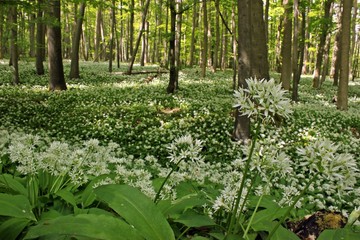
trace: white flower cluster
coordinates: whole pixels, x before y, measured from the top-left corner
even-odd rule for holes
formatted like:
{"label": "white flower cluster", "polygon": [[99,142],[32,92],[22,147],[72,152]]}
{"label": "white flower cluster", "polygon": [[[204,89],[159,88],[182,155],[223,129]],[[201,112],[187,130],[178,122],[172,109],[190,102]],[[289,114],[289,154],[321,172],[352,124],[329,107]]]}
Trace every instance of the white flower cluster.
{"label": "white flower cluster", "polygon": [[287,91],[281,90],[281,84],[276,84],[273,78],[269,80],[263,79],[259,80],[255,78],[250,78],[245,80],[248,86],[247,88],[240,88],[234,92],[235,104],[232,106],[235,108],[240,108],[241,113],[250,117],[260,118],[264,121],[270,121],[275,122],[275,116],[287,118],[291,113],[291,104],[289,99],[284,96]]}
{"label": "white flower cluster", "polygon": [[309,143],[306,147],[298,148],[297,152],[300,157],[295,164],[295,171],[301,176],[313,176],[318,173],[318,176],[314,183],[310,185],[309,191],[315,194],[316,198],[312,199],[319,207],[330,206],[328,205],[339,206],[345,203],[351,205],[359,205],[360,201],[356,200],[353,204],[348,202],[342,197],[351,194],[357,195],[357,199],[359,199],[360,193],[355,191],[354,188],[360,176],[356,160],[351,154],[345,153],[337,153],[340,146],[325,138],[320,138]]}

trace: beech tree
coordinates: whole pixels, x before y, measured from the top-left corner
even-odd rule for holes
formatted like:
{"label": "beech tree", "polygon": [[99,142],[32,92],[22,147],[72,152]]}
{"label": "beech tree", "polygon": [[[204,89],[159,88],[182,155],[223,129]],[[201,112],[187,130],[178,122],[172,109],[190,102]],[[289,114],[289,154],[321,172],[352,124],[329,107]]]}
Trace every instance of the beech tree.
{"label": "beech tree", "polygon": [[48,23],[47,28],[48,50],[49,74],[50,76],[49,89],[53,91],[56,90],[66,90],[67,88],[65,81],[64,75],[62,53],[61,31],[60,4],[60,0],[49,0],[47,10],[47,17]]}
{"label": "beech tree", "polygon": [[[263,16],[263,4],[262,0],[238,0],[238,65],[238,86],[245,89],[247,85],[245,80],[251,77],[255,77],[259,79],[269,79],[269,72],[265,26]],[[250,120],[248,116],[241,113],[241,109],[236,109],[234,130],[232,136],[234,140],[245,142],[250,138]]]}
{"label": "beech tree", "polygon": [[340,79],[338,88],[337,99],[337,108],[341,110],[348,110],[348,93],[349,71],[349,59],[350,45],[351,13],[352,6],[353,0],[343,0],[343,7],[341,25],[342,29],[341,36],[341,46],[340,69]]}

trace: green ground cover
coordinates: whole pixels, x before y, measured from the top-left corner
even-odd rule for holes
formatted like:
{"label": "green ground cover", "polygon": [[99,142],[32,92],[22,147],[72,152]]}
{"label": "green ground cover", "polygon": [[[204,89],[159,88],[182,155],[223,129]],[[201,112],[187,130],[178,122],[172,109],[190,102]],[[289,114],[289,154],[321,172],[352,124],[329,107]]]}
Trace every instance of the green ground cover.
{"label": "green ground cover", "polygon": [[[321,209],[340,211],[347,214],[360,205],[359,175],[360,163],[360,80],[349,83],[349,112],[339,112],[332,100],[337,90],[328,79],[319,91],[311,88],[311,77],[302,77],[300,84],[300,102],[291,104],[292,115],[280,124],[262,124],[253,156],[247,148],[233,142],[230,137],[234,122],[233,109],[232,71],[208,73],[206,80],[199,77],[199,68],[181,70],[179,81],[180,89],[174,96],[166,94],[168,75],[162,74],[147,83],[147,75],[122,75],[117,73],[109,74],[105,63],[81,63],[81,80],[67,80],[68,92],[48,92],[47,87],[47,76],[36,76],[32,62],[20,64],[21,85],[17,87],[9,85],[11,78],[10,68],[5,64],[0,64],[0,150],[2,179],[0,176],[1,201],[14,194],[26,196],[18,202],[28,201],[32,215],[17,215],[0,212],[6,218],[0,219],[0,235],[6,226],[23,224],[20,230],[12,232],[13,236],[25,236],[29,230],[28,238],[54,234],[90,237],[82,233],[76,234],[70,230],[62,232],[46,229],[45,218],[52,224],[62,224],[68,221],[77,224],[87,218],[91,227],[91,219],[103,214],[116,212],[124,221],[119,223],[112,219],[104,219],[116,227],[120,224],[129,235],[123,239],[136,239],[137,234],[148,239],[162,239],[134,224],[143,211],[138,210],[130,214],[122,212],[121,207],[113,204],[111,198],[125,199],[130,186],[140,189],[142,193],[134,191],[134,199],[153,200],[160,209],[164,216],[165,235],[173,231],[174,236],[181,239],[190,236],[222,239],[229,230],[233,202],[239,190],[241,180],[245,178],[244,204],[235,228],[230,231],[247,239],[266,238],[270,226],[280,221],[291,204],[296,204],[287,217],[297,219]],[[92,189],[105,183],[128,184],[118,188],[118,196],[108,196],[114,189],[104,186]],[[285,236],[296,237],[284,228],[279,228],[274,237],[280,239]],[[104,237],[92,232],[94,238],[105,239],[114,238],[117,234]],[[251,154],[252,160],[247,171],[244,164]],[[154,227],[148,222],[152,213],[143,219],[150,229]],[[137,232],[133,233],[126,224],[134,225]],[[266,211],[274,208],[280,209],[277,213]],[[252,121],[254,135],[257,121]],[[276,80],[280,77],[276,74],[272,74]],[[66,63],[65,73],[70,67]],[[131,199],[124,203],[135,203]],[[149,70],[157,67],[148,65]],[[118,71],[126,71],[124,66]],[[294,200],[301,194],[299,201]]]}

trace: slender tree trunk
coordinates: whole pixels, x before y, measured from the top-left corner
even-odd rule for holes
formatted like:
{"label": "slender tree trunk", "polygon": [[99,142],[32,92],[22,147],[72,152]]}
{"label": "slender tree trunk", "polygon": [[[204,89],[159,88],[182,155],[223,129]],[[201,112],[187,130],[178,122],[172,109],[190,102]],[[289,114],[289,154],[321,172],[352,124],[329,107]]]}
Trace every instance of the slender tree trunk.
{"label": "slender tree trunk", "polygon": [[39,76],[44,74],[44,65],[43,63],[45,59],[45,26],[43,16],[43,6],[44,0],[38,0],[37,19],[36,40],[36,72]]}
{"label": "slender tree trunk", "polygon": [[4,56],[3,51],[3,44],[4,38],[3,40],[4,36],[3,38],[4,32],[4,7],[1,7],[0,10],[0,59],[3,59]]}
{"label": "slender tree trunk", "polygon": [[50,91],[59,90],[65,90],[67,89],[64,76],[62,57],[62,51],[61,32],[60,9],[60,0],[49,0],[48,2],[49,6],[47,16],[50,20],[47,29],[48,49],[49,71],[50,78],[49,87]]}
{"label": "slender tree trunk", "polygon": [[85,28],[83,25],[82,33],[81,37],[82,41],[83,57],[85,61],[88,61],[89,57],[89,46],[87,34],[85,30],[87,29],[85,25]]}
{"label": "slender tree trunk", "polygon": [[18,29],[17,22],[17,5],[15,4],[10,6],[9,17],[10,17],[11,33],[11,39],[10,43],[11,47],[10,46],[11,52],[11,64],[13,76],[12,77],[12,82],[15,86],[16,85],[20,84],[19,76],[18,61],[18,32],[17,27]]}
{"label": "slender tree trunk", "polygon": [[100,60],[102,53],[103,40],[103,36],[102,17],[102,9],[100,6],[97,10],[96,19],[96,28],[95,35],[96,33],[95,40],[95,53],[94,60],[95,62],[99,62],[99,58]]}
{"label": "slender tree trunk", "polygon": [[141,27],[136,43],[135,48],[133,52],[129,66],[127,72],[127,74],[131,74],[134,62],[135,62],[136,55],[140,44],[141,38],[145,28],[147,13],[149,8],[150,2],[150,0],[146,0],[146,4],[145,5],[144,10]]}
{"label": "slender tree trunk", "polygon": [[330,15],[330,10],[333,3],[333,0],[326,0],[324,4],[324,19],[327,20],[323,23],[320,38],[319,43],[317,47],[317,51],[316,62],[314,71],[313,76],[313,87],[315,88],[319,88],[320,86],[320,77],[321,69],[323,61],[323,55],[324,57],[326,39],[330,26],[329,19],[333,18]]}
{"label": "slender tree trunk", "polygon": [[[215,70],[217,69],[219,64],[218,63],[219,50],[220,42],[220,28],[219,13],[220,12],[216,11],[215,20],[215,41],[213,61],[213,71],[217,71]],[[215,0],[215,4],[217,9],[219,9],[220,0]]]}
{"label": "slender tree trunk", "polygon": [[191,38],[190,51],[189,66],[193,66],[194,65],[195,53],[196,35],[196,28],[197,24],[198,12],[197,1],[194,2],[194,3],[192,15],[192,25]]}
{"label": "slender tree trunk", "polygon": [[169,48],[169,62],[170,68],[169,79],[169,83],[167,89],[167,93],[174,93],[177,87],[176,84],[177,73],[176,64],[175,46],[176,36],[176,8],[176,4],[175,0],[170,0],[169,4],[170,12],[170,27]]}
{"label": "slender tree trunk", "polygon": [[77,79],[80,78],[79,63],[79,56],[80,40],[82,32],[82,26],[85,13],[86,3],[86,1],[84,1],[80,3],[79,16],[77,16],[75,30],[73,36],[72,43],[71,58],[71,62],[70,73],[69,78],[73,79]]}
{"label": "slender tree trunk", "polygon": [[201,69],[202,69],[201,73],[201,77],[205,78],[206,77],[206,73],[208,52],[208,25],[207,6],[207,1],[203,1],[203,40],[202,59],[202,65]]}
{"label": "slender tree trunk", "polygon": [[353,69],[353,59],[355,51],[356,39],[356,27],[357,23],[358,7],[357,0],[353,0],[353,13],[351,21],[352,33],[351,41],[350,56],[349,63],[350,61],[350,78],[353,82],[355,78],[355,75]]}
{"label": "slender tree trunk", "polygon": [[337,101],[337,108],[340,110],[348,110],[348,93],[349,71],[349,54],[350,50],[351,20],[351,11],[353,0],[343,0],[342,26],[341,43],[341,53],[340,70],[341,68],[340,75],[340,79],[338,88]]}
{"label": "slender tree trunk", "polygon": [[264,18],[265,26],[265,31],[267,42],[269,38],[268,39],[269,29],[269,16],[270,2],[271,1],[267,0],[265,2],[265,14]]}
{"label": "slender tree trunk", "polygon": [[113,67],[112,68],[113,59],[114,46],[115,30],[115,23],[116,19],[115,8],[116,10],[115,0],[112,0],[111,14],[111,26],[110,43],[110,48],[109,65],[109,71],[111,74]]}
{"label": "slender tree trunk", "polygon": [[132,59],[134,54],[134,48],[133,44],[134,40],[134,18],[135,10],[135,1],[133,0],[131,0],[130,9],[129,29],[129,49],[130,59]]}
{"label": "slender tree trunk", "polygon": [[282,51],[281,42],[281,38],[282,34],[281,34],[283,26],[283,16],[281,16],[280,19],[279,24],[277,29],[276,38],[275,55],[275,64],[276,72],[281,73],[282,65],[281,55]]}
{"label": "slender tree trunk", "polygon": [[[169,49],[168,48],[168,44],[170,41],[170,39],[167,40],[165,37],[163,42],[164,50],[163,61],[162,65],[166,68],[168,67],[170,56],[170,52],[165,50]],[[168,33],[169,16],[169,8],[167,5],[166,12],[165,29],[165,34],[167,35],[169,32]],[[169,47],[170,49],[170,46]]]}
{"label": "slender tree trunk", "polygon": [[320,86],[325,82],[326,78],[329,68],[329,58],[331,43],[331,37],[329,33],[326,39],[326,43],[324,49],[324,54],[323,59],[324,57],[323,63],[324,61],[321,74],[320,82]]}
{"label": "slender tree trunk", "polygon": [[286,90],[290,90],[291,79],[292,71],[293,73],[292,64],[292,49],[291,51],[292,45],[292,22],[293,2],[289,0],[283,0],[283,5],[285,9],[284,19],[283,23],[284,29],[283,34],[283,38],[281,52],[282,63],[281,72],[281,79],[282,87]]}
{"label": "slender tree trunk", "polygon": [[[304,42],[304,57],[302,71],[301,69],[302,74],[308,74],[309,70],[309,48],[309,41],[305,41],[307,42]],[[304,17],[303,21],[305,25],[305,32],[304,39],[310,39],[310,33],[309,28],[310,22],[309,11],[309,7],[306,7],[303,11],[303,17]]]}
{"label": "slender tree trunk", "polygon": [[181,69],[181,46],[182,26],[182,16],[183,12],[182,5],[182,0],[176,0],[176,16],[175,43],[175,66],[176,70],[175,81],[175,90],[178,90],[179,88],[178,78],[180,69]]}
{"label": "slender tree trunk", "polygon": [[293,36],[292,55],[292,67],[293,79],[292,100],[296,102],[298,101],[298,86],[301,73],[301,67],[299,63],[298,62],[298,51],[299,25],[299,0],[294,0],[294,32]]}
{"label": "slender tree trunk", "polygon": [[[29,52],[29,56],[31,57],[35,57],[35,43],[36,45],[35,36],[35,25],[36,15],[35,13],[31,13],[29,16],[29,48],[30,46]],[[34,0],[32,0],[33,3]]]}
{"label": "slender tree trunk", "polygon": [[238,88],[239,87],[237,83],[237,71],[238,65],[237,56],[238,54],[237,50],[236,31],[236,8],[235,4],[237,3],[233,3],[234,5],[232,9],[232,16],[231,14],[232,22],[231,26],[232,28],[232,56],[233,80],[233,88],[234,90]]}
{"label": "slender tree trunk", "polygon": [[342,32],[341,21],[342,17],[341,8],[340,5],[336,10],[337,14],[336,14],[338,19],[337,28],[338,29],[335,36],[335,40],[333,48],[333,52],[332,56],[331,67],[330,75],[333,79],[333,86],[338,86],[339,78],[340,65],[341,51],[341,36]]}

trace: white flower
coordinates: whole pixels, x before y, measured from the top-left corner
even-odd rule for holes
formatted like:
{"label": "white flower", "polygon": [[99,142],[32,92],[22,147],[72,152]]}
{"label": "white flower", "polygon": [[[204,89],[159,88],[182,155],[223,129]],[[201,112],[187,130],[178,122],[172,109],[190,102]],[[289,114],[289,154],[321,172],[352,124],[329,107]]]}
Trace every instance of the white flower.
{"label": "white flower", "polygon": [[274,79],[267,80],[263,79],[259,80],[255,78],[250,78],[246,80],[248,88],[240,88],[234,92],[235,103],[232,107],[239,108],[243,115],[254,116],[255,118],[259,118],[265,121],[270,121],[275,122],[275,116],[281,117],[288,118],[291,113],[291,107],[290,100],[284,97],[285,91],[281,89],[281,84],[276,84]]}

